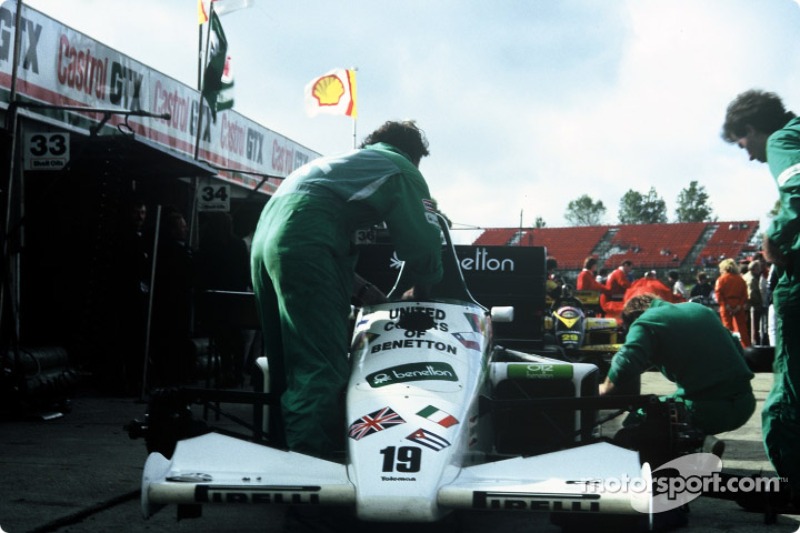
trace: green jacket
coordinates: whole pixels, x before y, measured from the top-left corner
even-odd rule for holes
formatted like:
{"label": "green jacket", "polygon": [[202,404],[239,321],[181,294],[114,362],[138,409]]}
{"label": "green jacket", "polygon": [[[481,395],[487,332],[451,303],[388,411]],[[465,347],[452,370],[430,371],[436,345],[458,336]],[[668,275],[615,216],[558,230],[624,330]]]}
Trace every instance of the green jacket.
{"label": "green jacket", "polygon": [[780,204],[779,212],[773,219],[766,233],[770,240],[777,244],[789,260],[786,270],[780,272],[779,282],[774,294],[775,303],[781,306],[786,305],[795,309],[800,308],[800,248],[800,117],[790,121],[781,129],[775,132],[768,138],[766,150],[768,165],[778,188]]}
{"label": "green jacket", "polygon": [[382,222],[386,223],[399,258],[406,262],[405,268],[414,283],[436,283],[442,276],[440,231],[427,184],[419,171],[401,151],[384,142],[342,155],[319,158],[295,171],[283,182],[262,213],[254,242],[267,243],[274,254],[297,257],[310,256],[326,251],[337,257],[354,256],[352,242],[355,231]]}
{"label": "green jacket", "polygon": [[722,398],[747,390],[753,375],[746,363],[741,345],[721,323],[716,313],[708,307],[694,303],[673,304],[657,299],[630,327],[624,344],[612,360],[608,376],[611,381],[616,384],[623,380],[634,378],[652,366],[656,366],[666,378],[678,385],[684,397],[697,400]]}

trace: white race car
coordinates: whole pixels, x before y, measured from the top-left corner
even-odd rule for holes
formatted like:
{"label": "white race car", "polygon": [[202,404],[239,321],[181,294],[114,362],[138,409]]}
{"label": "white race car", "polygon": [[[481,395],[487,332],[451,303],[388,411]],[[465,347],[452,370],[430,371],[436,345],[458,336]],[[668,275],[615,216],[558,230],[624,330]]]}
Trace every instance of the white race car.
{"label": "white race car", "polygon": [[[522,510],[572,514],[647,516],[652,504],[650,473],[639,452],[596,438],[595,424],[599,408],[630,407],[629,398],[597,398],[598,370],[594,365],[568,362],[506,349],[492,344],[492,322],[513,320],[513,308],[494,308],[491,313],[474,301],[465,284],[447,229],[443,224],[445,276],[428,301],[393,301],[361,308],[355,319],[351,352],[352,371],[346,395],[346,420],[341,421],[347,444],[340,462],[325,460],[213,432],[187,438],[175,438],[174,453],[150,453],[144,468],[141,492],[142,512],[147,517],[166,504],[195,506],[217,504],[299,504],[321,506],[350,506],[360,520],[382,522],[434,522],[459,509],[505,512]],[[152,442],[159,428],[147,427]],[[637,396],[641,404],[662,404]],[[393,293],[403,286],[401,273]]]}

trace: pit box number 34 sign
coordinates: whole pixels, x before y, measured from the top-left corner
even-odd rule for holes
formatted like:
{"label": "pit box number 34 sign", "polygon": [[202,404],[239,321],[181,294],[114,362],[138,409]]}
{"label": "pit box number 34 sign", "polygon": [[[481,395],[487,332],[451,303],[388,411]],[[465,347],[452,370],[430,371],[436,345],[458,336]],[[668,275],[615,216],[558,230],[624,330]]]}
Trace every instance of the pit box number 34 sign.
{"label": "pit box number 34 sign", "polygon": [[198,210],[205,212],[211,211],[230,212],[230,186],[227,184],[213,184],[207,183],[198,187],[196,194]]}

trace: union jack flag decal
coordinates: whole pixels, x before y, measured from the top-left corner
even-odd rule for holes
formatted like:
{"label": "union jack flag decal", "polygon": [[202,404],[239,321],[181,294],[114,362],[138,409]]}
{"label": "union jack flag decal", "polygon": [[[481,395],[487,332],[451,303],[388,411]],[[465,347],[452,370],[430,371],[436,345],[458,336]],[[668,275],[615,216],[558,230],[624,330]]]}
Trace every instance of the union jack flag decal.
{"label": "union jack flag decal", "polygon": [[349,428],[349,437],[355,440],[359,440],[364,437],[383,430],[393,426],[405,423],[403,418],[389,407],[384,408],[371,413],[362,417],[351,424]]}

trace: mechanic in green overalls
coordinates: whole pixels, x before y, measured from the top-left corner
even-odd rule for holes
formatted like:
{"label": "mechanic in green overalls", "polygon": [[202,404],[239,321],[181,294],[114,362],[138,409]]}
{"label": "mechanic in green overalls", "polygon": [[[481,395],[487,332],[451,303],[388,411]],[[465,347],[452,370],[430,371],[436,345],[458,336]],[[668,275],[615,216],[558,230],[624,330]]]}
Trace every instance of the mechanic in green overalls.
{"label": "mechanic in green overalls", "polygon": [[276,444],[295,451],[325,458],[344,447],[345,422],[341,396],[349,379],[348,320],[352,293],[363,299],[371,285],[355,283],[356,255],[352,238],[356,230],[385,222],[399,258],[405,262],[404,271],[412,285],[403,297],[422,299],[442,275],[440,230],[428,187],[418,168],[421,158],[429,154],[426,137],[413,121],[388,122],[369,135],[359,149],[342,155],[316,159],[295,171],[283,182],[263,210],[252,243],[251,261],[253,281],[269,364],[271,392],[280,397],[280,413],[271,412],[270,434]]}
{"label": "mechanic in green overalls", "polygon": [[763,250],[766,258],[778,272],[778,281],[773,293],[773,304],[775,311],[775,357],[773,365],[773,385],[765,401],[762,413],[762,426],[766,452],[778,475],[785,478],[792,489],[795,512],[800,512],[800,397],[800,285],[800,119],[786,109],[780,97],[774,93],[757,90],[749,90],[738,95],[728,106],[722,133],[723,139],[746,150],[751,160],[767,163],[778,187],[780,208],[764,235]]}
{"label": "mechanic in green overalls", "polygon": [[[623,307],[622,318],[628,330],[624,344],[612,359],[606,379],[600,386],[600,395],[610,393],[618,383],[635,378],[652,366],[657,367],[665,377],[677,385],[677,389],[670,397],[684,404],[691,417],[691,425],[709,435],[733,430],[745,424],[755,410],[755,400],[750,382],[753,375],[746,363],[741,345],[723,325],[712,309],[697,303],[669,303],[647,293],[632,297]],[[633,413],[624,425],[629,426],[641,415]]]}

